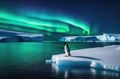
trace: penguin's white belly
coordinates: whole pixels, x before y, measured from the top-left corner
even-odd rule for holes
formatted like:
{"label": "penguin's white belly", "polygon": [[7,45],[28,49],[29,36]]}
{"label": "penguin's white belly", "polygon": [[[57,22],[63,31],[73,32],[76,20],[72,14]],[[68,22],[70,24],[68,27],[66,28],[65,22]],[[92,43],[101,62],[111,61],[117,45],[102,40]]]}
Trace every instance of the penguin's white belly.
{"label": "penguin's white belly", "polygon": [[65,47],[64,51],[65,49],[65,54],[68,55],[68,51],[69,51],[66,45]]}

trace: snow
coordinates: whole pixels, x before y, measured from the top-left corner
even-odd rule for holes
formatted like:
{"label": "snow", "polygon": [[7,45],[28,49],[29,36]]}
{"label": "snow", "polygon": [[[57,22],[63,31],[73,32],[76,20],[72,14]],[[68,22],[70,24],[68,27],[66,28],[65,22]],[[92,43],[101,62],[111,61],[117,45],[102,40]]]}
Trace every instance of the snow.
{"label": "snow", "polygon": [[107,39],[105,34],[101,35],[96,36],[96,38],[100,40],[102,42],[106,42]]}
{"label": "snow", "polygon": [[0,40],[5,39],[3,38],[8,38],[6,37],[0,36]]}
{"label": "snow", "polygon": [[[44,41],[44,35],[42,34],[26,33],[24,32],[19,32],[15,31],[7,30],[0,29],[0,42],[26,42],[24,41],[29,42],[40,42]],[[5,37],[8,39],[3,38]]]}
{"label": "snow", "polygon": [[101,35],[87,36],[65,36],[60,38],[59,41],[68,42],[120,42],[120,34],[111,34],[105,33]]}
{"label": "snow", "polygon": [[118,50],[120,50],[120,47],[117,47],[119,48],[115,48]]}
{"label": "snow", "polygon": [[36,37],[43,37],[43,34],[30,34],[20,33],[22,34],[17,34],[18,36],[29,37],[31,38]]}
{"label": "snow", "polygon": [[94,68],[106,69],[111,70],[120,71],[120,61],[119,63],[120,55],[120,45],[113,45],[111,46],[101,47],[93,48],[78,50],[71,51],[72,56],[70,57],[65,57],[65,54],[61,54],[55,55],[52,56],[52,60],[55,64],[56,62],[56,65],[60,66],[64,65],[65,66],[82,66],[80,65],[84,66],[88,66]]}

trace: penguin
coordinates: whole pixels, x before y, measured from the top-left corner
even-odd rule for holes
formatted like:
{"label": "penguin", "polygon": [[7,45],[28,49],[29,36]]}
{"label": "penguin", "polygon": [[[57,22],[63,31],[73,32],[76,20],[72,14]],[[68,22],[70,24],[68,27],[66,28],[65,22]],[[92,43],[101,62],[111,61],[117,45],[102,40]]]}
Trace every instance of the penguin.
{"label": "penguin", "polygon": [[71,56],[70,51],[70,49],[67,43],[65,41],[64,45],[65,57],[70,56]]}

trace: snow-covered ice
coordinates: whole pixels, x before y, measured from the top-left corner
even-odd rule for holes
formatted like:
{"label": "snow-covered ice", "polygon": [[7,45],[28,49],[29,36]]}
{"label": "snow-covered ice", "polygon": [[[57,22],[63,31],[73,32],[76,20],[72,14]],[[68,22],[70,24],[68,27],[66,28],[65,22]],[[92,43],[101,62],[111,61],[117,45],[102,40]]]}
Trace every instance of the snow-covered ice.
{"label": "snow-covered ice", "polygon": [[35,37],[43,37],[43,34],[29,34],[25,33],[16,34],[19,35],[17,36],[28,37],[32,38]]}
{"label": "snow-covered ice", "polygon": [[64,65],[65,66],[88,66],[94,68],[106,69],[111,70],[119,71],[120,73],[120,60],[119,62],[120,58],[120,45],[113,45],[111,46],[100,47],[92,48],[84,49],[71,51],[72,56],[70,57],[65,57],[65,54],[61,54],[55,55],[52,56],[52,60],[55,64],[56,62],[56,65],[60,66]]}
{"label": "snow-covered ice", "polygon": [[105,33],[101,35],[87,36],[65,36],[60,38],[59,41],[68,42],[120,42],[120,34],[111,34]]}
{"label": "snow-covered ice", "polygon": [[8,37],[4,37],[0,36],[0,40],[1,40],[5,38],[6,38]]}
{"label": "snow-covered ice", "polygon": [[32,33],[20,32],[8,30],[0,29],[0,42],[12,42],[10,41],[15,42],[26,42],[24,41],[29,42],[31,41],[32,42],[40,42],[44,41],[44,35],[42,34],[36,34]]}

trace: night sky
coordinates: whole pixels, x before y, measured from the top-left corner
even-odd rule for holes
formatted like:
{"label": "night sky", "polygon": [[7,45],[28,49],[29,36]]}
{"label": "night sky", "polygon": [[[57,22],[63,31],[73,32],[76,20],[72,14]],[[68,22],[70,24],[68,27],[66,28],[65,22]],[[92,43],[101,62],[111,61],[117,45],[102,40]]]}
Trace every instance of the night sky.
{"label": "night sky", "polygon": [[[32,30],[32,29],[37,31],[33,31],[33,32],[44,33],[47,32],[48,34],[51,34],[51,33],[54,34],[54,33],[58,33],[59,34],[73,34],[74,36],[75,34],[78,35],[80,31],[80,34],[86,35],[89,34],[89,35],[93,35],[93,34],[103,34],[103,33],[120,33],[120,1],[119,0],[0,0],[0,13],[1,17],[0,18],[2,19],[0,20],[0,28],[2,28],[2,29],[9,29],[9,27],[12,27],[17,25],[17,26],[27,26],[23,28],[25,28],[28,27],[28,29],[27,30],[23,30],[27,32],[27,30],[28,30],[28,32],[32,32],[32,31],[29,30]],[[18,22],[18,19],[19,17],[17,18],[17,16],[20,16],[26,20],[29,20],[30,22],[35,22],[31,24],[35,24],[36,23],[36,21],[38,21],[38,23],[36,24],[35,26],[31,25],[31,27],[29,28],[29,24],[27,25],[28,21],[23,21],[26,22],[26,24],[25,23],[21,24],[21,22]],[[7,12],[8,14],[12,14],[10,16],[12,16],[12,18],[16,18],[16,20],[15,19],[8,19],[9,16],[7,17],[7,20],[6,17],[2,17],[3,16],[1,12]],[[32,28],[32,26],[34,27],[37,27],[36,25],[41,25],[41,24],[39,24],[41,22],[41,23],[44,23],[47,24],[47,25],[42,24],[42,26],[41,26],[42,28]],[[54,23],[55,27],[52,27],[52,30],[51,27],[49,28],[49,22],[51,22],[53,24]],[[30,17],[29,19],[27,19],[25,17]],[[42,18],[42,20],[39,22],[38,20],[40,20]],[[45,28],[43,27],[42,26],[46,26]],[[76,29],[80,29],[78,31]],[[33,17],[33,19],[30,18]],[[6,26],[6,28],[3,27]],[[41,32],[40,32],[40,29],[41,29]],[[79,24],[81,25],[80,27]],[[3,19],[5,20],[3,21]],[[43,20],[45,20],[44,22]],[[14,21],[13,23],[12,21]],[[48,22],[48,24],[46,22]],[[61,25],[60,27],[59,25]],[[23,29],[22,27],[21,29]],[[11,31],[12,29],[10,29]],[[14,28],[13,30],[15,30]],[[49,17],[48,17],[49,14]],[[37,17],[37,20],[36,20]],[[17,28],[17,27],[14,27]],[[75,29],[75,30],[72,30]],[[20,30],[17,30],[20,31]]]}

